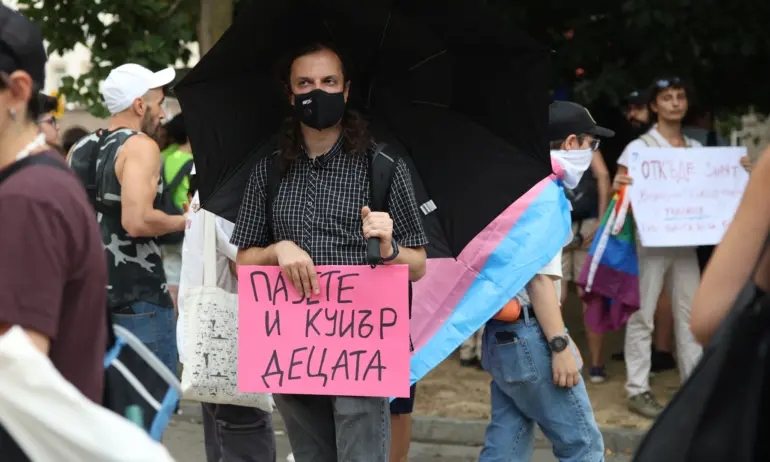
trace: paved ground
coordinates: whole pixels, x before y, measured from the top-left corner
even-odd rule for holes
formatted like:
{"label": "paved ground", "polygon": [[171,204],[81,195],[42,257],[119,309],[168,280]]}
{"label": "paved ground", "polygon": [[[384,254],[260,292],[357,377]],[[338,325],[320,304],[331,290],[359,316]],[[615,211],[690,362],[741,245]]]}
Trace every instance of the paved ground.
{"label": "paved ground", "polygon": [[[184,421],[171,424],[164,435],[164,443],[178,462],[206,462],[203,445],[203,435],[201,425]],[[444,446],[413,444],[410,454],[409,462],[470,462],[478,459],[478,449],[458,446]],[[290,450],[288,442],[284,433],[279,431],[277,435],[278,453],[278,462],[284,462]],[[556,460],[549,450],[537,449],[532,462],[552,462]],[[630,462],[630,457],[624,456],[609,456],[606,462]]]}

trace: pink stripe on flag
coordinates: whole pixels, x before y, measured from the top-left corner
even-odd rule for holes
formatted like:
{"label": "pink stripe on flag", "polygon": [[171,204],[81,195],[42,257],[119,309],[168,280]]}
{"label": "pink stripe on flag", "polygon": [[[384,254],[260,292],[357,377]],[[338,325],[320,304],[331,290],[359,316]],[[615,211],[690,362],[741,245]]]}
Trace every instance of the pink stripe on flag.
{"label": "pink stripe on flag", "polygon": [[527,208],[534,202],[546,186],[556,178],[553,174],[537,184],[510,206],[476,236],[463,250],[457,258],[428,259],[426,276],[413,286],[412,316],[410,330],[415,351],[419,350],[439,329],[444,324],[483,268],[488,258],[507,235]]}

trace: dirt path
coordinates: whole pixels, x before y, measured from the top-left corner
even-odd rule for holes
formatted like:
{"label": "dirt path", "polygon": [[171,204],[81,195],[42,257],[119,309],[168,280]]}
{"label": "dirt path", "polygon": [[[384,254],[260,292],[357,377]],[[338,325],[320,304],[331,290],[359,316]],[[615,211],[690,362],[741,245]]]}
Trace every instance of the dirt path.
{"label": "dirt path", "polygon": [[[414,415],[451,417],[461,419],[490,419],[490,392],[489,387],[490,377],[486,372],[475,369],[461,367],[458,355],[453,355],[430,373],[418,384]],[[652,422],[630,413],[626,408],[624,387],[625,375],[624,364],[620,362],[613,362],[607,365],[611,380],[599,385],[586,383],[597,421],[600,426],[636,429],[647,429]],[[679,377],[677,372],[666,372],[656,376],[652,383],[653,393],[667,403],[679,387]]]}

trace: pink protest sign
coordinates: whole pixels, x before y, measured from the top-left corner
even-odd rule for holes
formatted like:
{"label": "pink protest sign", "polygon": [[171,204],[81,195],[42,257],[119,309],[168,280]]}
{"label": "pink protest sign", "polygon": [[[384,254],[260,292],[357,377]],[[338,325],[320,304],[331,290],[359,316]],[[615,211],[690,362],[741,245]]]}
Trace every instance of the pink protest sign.
{"label": "pink protest sign", "polygon": [[366,266],[317,266],[321,294],[308,299],[298,294],[277,267],[241,266],[238,272],[239,280],[238,389],[242,392],[325,395],[398,397],[409,397],[409,358],[408,266],[402,265],[372,267]]}

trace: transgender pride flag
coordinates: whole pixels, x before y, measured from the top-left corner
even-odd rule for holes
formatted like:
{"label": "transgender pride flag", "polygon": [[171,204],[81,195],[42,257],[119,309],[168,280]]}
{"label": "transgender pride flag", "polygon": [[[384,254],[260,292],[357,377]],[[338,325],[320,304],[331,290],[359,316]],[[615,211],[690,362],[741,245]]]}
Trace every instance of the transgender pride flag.
{"label": "transgender pride flag", "polygon": [[415,383],[452,353],[462,342],[486,323],[530,281],[538,271],[553,259],[569,238],[571,220],[569,204],[557,176],[551,175],[538,183],[511,205],[469,243],[457,258],[440,258],[428,259],[426,277],[414,284],[411,332],[415,350],[411,359],[411,384]]}
{"label": "transgender pride flag", "polygon": [[585,317],[587,326],[595,333],[618,330],[639,307],[638,268],[635,233],[632,216],[629,212],[630,195],[624,187],[614,196],[604,216],[578,280],[577,284],[584,289],[583,300],[587,306]]}

